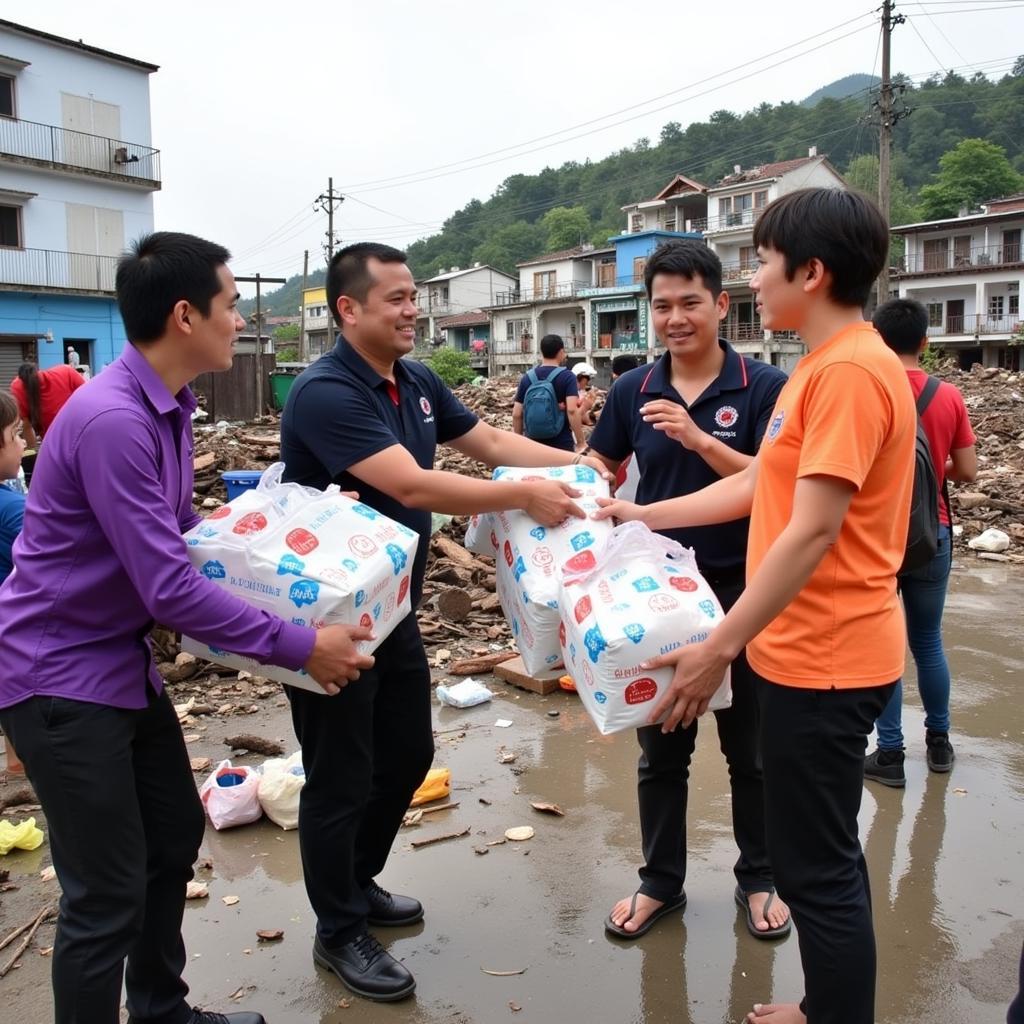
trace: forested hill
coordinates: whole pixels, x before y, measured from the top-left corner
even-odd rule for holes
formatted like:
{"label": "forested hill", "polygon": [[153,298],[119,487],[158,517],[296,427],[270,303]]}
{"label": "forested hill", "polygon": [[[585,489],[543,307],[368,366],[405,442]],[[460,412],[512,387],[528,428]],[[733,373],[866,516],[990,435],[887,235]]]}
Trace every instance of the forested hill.
{"label": "forested hill", "polygon": [[877,76],[865,74],[851,74],[817,90],[801,102],[802,107],[812,107],[825,98],[843,99],[861,93],[865,90],[877,88],[881,80]]}
{"label": "forested hill", "polygon": [[[632,146],[595,161],[585,157],[531,175],[515,174],[507,178],[488,201],[474,199],[447,219],[441,232],[408,246],[411,268],[418,279],[452,267],[485,262],[514,274],[516,262],[586,241],[601,245],[624,228],[623,204],[654,196],[677,172],[711,185],[739,164],[745,167],[804,156],[813,145],[855,186],[874,191],[877,181],[877,132],[867,124],[877,92],[866,86],[842,99],[826,95],[810,106],[794,102],[761,105],[741,115],[723,110],[685,128],[675,121],[664,125],[657,140],[641,138]],[[919,206],[920,189],[936,181],[940,158],[966,139],[982,139],[1004,150],[1009,174],[994,180],[1016,182],[1024,168],[1024,59],[1020,57],[1010,73],[996,80],[977,74],[968,80],[952,72],[916,84],[897,74],[895,80],[902,88],[901,103],[914,112],[896,125],[893,155],[893,223],[906,222],[928,206]],[[296,304],[280,302],[275,295],[267,297],[275,315],[298,311]],[[845,90],[840,79],[818,93]],[[294,277],[284,289],[297,288]]]}

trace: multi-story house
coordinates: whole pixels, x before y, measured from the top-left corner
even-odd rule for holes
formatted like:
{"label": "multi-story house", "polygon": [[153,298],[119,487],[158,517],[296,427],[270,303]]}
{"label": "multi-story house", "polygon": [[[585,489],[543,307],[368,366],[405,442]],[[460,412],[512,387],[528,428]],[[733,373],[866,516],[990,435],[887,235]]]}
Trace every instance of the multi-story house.
{"label": "multi-story house", "polygon": [[31,358],[44,368],[67,360],[70,347],[94,374],[117,357],[126,339],[113,295],[116,259],[130,241],[153,229],[153,193],[161,187],[159,152],[151,146],[149,78],[157,66],[0,19],[0,386],[6,387],[22,361]]}
{"label": "multi-story house", "polygon": [[453,267],[450,271],[416,282],[418,291],[417,304],[420,311],[417,321],[417,340],[421,347],[443,344],[443,335],[437,321],[458,314],[480,309],[494,303],[497,293],[516,287],[516,278],[488,265],[477,264],[468,268]]}
{"label": "multi-story house", "polygon": [[807,157],[757,166],[746,170],[737,164],[732,172],[707,190],[707,223],[695,221],[693,227],[702,229],[708,245],[718,254],[723,266],[723,283],[730,296],[730,309],[722,329],[723,336],[741,352],[770,362],[788,371],[803,354],[803,345],[792,333],[777,332],[773,335],[762,328],[749,282],[756,269],[756,254],[753,242],[753,226],[766,206],[781,195],[806,187],[847,188],[844,180],[831,164],[812,147]]}
{"label": "multi-story house", "polygon": [[314,360],[331,348],[334,342],[334,329],[327,303],[325,286],[306,288],[302,294],[302,329],[304,333],[303,351],[309,360]]}
{"label": "multi-story house", "polygon": [[436,324],[446,344],[455,350],[468,353],[471,366],[485,376],[489,368],[490,346],[490,320],[488,314],[480,309],[476,309],[439,319]]}
{"label": "multi-story house", "polygon": [[626,205],[621,208],[627,215],[626,233],[638,233],[646,231],[687,232],[701,231],[707,216],[707,186],[678,173],[654,198]]}
{"label": "multi-story house", "polygon": [[953,355],[964,370],[974,363],[1017,370],[1024,368],[1024,323],[1021,316],[1020,296],[1024,285],[1024,250],[1021,243],[1024,230],[1024,193],[983,203],[980,211],[951,218],[894,227],[892,233],[906,241],[906,254],[891,276],[900,296],[919,300],[928,310],[930,344]]}

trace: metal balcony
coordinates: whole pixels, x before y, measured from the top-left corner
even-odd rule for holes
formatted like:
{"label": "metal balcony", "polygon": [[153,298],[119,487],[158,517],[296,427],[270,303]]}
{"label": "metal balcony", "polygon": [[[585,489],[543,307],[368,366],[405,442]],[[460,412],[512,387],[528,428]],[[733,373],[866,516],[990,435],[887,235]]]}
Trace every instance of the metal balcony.
{"label": "metal balcony", "polygon": [[56,292],[87,293],[113,295],[115,290],[116,257],[36,249],[14,249],[0,248],[0,290],[17,290],[35,288]]}
{"label": "metal balcony", "polygon": [[949,336],[976,336],[998,334],[1013,334],[1024,322],[1018,314],[1000,316],[984,314],[946,316],[944,324],[929,326],[927,335],[933,338]]}
{"label": "metal balcony", "polygon": [[24,120],[0,118],[0,160],[115,180],[152,190],[160,189],[160,152],[151,147]]}
{"label": "metal balcony", "polygon": [[958,251],[949,249],[939,251],[919,252],[904,256],[894,271],[899,275],[924,274],[940,274],[975,270],[982,271],[1024,263],[1024,253],[1020,242],[1006,244],[975,247]]}
{"label": "metal balcony", "polygon": [[703,230],[707,233],[750,227],[754,225],[766,208],[762,207],[750,208],[735,211],[714,217],[708,218]]}

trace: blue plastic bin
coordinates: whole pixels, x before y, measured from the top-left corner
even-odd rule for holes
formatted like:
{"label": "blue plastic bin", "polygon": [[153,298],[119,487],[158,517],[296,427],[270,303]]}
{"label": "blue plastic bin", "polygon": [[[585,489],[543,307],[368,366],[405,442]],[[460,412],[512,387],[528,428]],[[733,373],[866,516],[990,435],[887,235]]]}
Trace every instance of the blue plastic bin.
{"label": "blue plastic bin", "polygon": [[245,491],[256,487],[262,475],[262,470],[236,470],[234,471],[226,471],[221,474],[226,486],[228,501],[233,500]]}

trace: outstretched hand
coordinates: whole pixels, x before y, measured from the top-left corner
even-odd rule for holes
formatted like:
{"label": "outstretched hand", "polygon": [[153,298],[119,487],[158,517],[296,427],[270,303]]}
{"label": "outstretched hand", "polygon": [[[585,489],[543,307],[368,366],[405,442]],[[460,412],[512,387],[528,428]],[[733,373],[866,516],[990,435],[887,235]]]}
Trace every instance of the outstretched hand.
{"label": "outstretched hand", "polygon": [[613,518],[621,522],[630,521],[643,521],[646,507],[622,500],[600,497],[595,499],[600,508],[592,514],[592,518],[598,521]]}
{"label": "outstretched hand", "polygon": [[656,724],[664,717],[662,733],[671,733],[681,724],[686,728],[698,717],[706,712],[711,698],[721,684],[731,659],[715,651],[710,642],[689,644],[667,653],[647,660],[643,665],[644,670],[672,666],[675,672],[669,686],[649,717],[648,724]]}

